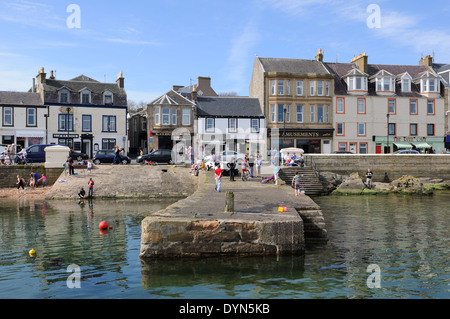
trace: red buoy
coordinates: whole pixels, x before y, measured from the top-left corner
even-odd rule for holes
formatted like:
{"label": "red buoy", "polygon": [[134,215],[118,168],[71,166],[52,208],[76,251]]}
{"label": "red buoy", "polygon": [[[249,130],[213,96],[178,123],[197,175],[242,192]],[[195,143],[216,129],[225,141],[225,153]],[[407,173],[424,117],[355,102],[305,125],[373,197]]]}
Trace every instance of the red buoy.
{"label": "red buoy", "polygon": [[108,223],[106,221],[102,221],[101,223],[100,221],[99,228],[102,229],[107,229],[108,227]]}

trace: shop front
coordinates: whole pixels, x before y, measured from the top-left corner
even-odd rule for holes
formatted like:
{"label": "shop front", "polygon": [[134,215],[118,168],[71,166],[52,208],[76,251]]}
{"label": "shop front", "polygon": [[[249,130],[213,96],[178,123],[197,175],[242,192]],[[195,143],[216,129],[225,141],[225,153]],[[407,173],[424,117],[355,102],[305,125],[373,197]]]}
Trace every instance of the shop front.
{"label": "shop front", "polygon": [[[441,153],[445,151],[445,147],[444,138],[440,137],[431,137],[427,136],[425,137],[413,137],[409,136],[405,137],[393,136],[389,136],[389,138],[385,136],[375,136],[373,146],[374,144],[374,153],[378,154],[387,153],[391,153],[395,152],[399,150],[416,150],[422,153]],[[390,150],[386,153],[386,147]]]}
{"label": "shop front", "polygon": [[271,149],[276,149],[291,148],[291,147],[304,149],[305,153],[326,154],[331,153],[331,141],[333,137],[334,129],[301,129],[287,128],[285,129],[268,129],[268,136],[270,140],[270,145]]}

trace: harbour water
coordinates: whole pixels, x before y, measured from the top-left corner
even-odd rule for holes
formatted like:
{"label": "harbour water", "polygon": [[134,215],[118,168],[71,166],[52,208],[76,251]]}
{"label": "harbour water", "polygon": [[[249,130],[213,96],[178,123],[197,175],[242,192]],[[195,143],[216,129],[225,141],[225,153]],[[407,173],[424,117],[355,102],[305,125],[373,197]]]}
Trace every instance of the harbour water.
{"label": "harbour water", "polygon": [[[450,297],[450,239],[449,235],[450,221],[448,206],[450,196],[448,192],[422,197],[386,195],[387,196],[321,197],[314,199],[322,208],[329,236],[329,244],[308,248],[305,256],[252,258],[219,258],[180,260],[162,260],[143,262],[139,259],[140,239],[140,222],[149,213],[169,205],[173,201],[100,201],[80,203],[76,201],[0,201],[0,298],[62,299],[83,298],[110,299],[125,298],[187,298],[191,299],[278,298],[290,299],[301,298],[345,299],[350,298],[417,298],[426,299]],[[79,265],[80,288],[70,288],[71,268]],[[368,285],[373,264],[379,268],[379,288]],[[97,226],[104,220],[114,227],[107,232],[101,233]],[[35,258],[28,255],[32,247],[36,252]]]}

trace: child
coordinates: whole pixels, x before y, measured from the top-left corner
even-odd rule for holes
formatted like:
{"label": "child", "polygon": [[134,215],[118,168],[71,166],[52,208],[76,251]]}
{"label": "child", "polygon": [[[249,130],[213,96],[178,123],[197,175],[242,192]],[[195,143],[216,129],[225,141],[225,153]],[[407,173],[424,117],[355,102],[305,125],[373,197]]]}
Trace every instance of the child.
{"label": "child", "polygon": [[292,182],[292,186],[294,187],[295,191],[295,196],[298,196],[300,193],[300,181],[303,174],[301,176],[298,171],[297,171],[294,176]]}
{"label": "child", "polygon": [[17,184],[16,182],[17,188],[17,189],[18,194],[21,187],[24,191],[25,189],[26,184],[23,178],[18,175],[17,176]]}
{"label": "child", "polygon": [[89,157],[87,164],[87,174],[90,175],[92,167],[92,162],[90,158]]}
{"label": "child", "polygon": [[46,187],[47,186],[46,177],[45,175],[41,175],[43,176],[38,180],[38,184],[40,182],[42,182],[43,187]]}
{"label": "child", "polygon": [[217,190],[217,192],[220,192],[221,182],[222,175],[222,171],[220,167],[220,163],[216,163],[215,176],[215,190]]}
{"label": "child", "polygon": [[277,163],[274,169],[274,173],[275,185],[278,185],[278,181],[279,167]]}
{"label": "child", "polygon": [[88,197],[91,197],[92,199],[93,195],[93,190],[94,182],[91,177],[90,180],[88,182]]}

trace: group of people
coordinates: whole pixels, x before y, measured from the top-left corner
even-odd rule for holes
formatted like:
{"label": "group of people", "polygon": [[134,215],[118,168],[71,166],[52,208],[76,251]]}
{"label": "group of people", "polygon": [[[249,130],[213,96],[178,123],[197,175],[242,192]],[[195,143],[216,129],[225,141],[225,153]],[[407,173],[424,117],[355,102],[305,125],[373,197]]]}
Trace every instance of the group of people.
{"label": "group of people", "polygon": [[26,186],[28,186],[31,188],[35,188],[39,186],[40,183],[44,187],[48,186],[47,185],[47,179],[45,175],[43,174],[40,178],[38,174],[39,173],[33,172],[32,171],[27,182],[24,177],[19,175],[16,176],[17,180],[16,184],[18,193],[21,187],[24,190],[26,190]]}
{"label": "group of people", "polygon": [[[88,198],[92,198],[93,197],[93,193],[94,185],[95,184],[92,178],[90,178],[88,182]],[[85,197],[86,199],[86,193],[83,186],[81,188],[78,194],[79,197],[84,199]]]}
{"label": "group of people", "polygon": [[[26,151],[20,145],[16,146],[15,144],[10,144],[12,145],[8,145],[6,149],[0,154],[0,164],[3,165],[22,164],[26,164],[28,161],[26,157],[27,155]],[[17,153],[16,151],[17,148]]]}
{"label": "group of people", "polygon": [[122,155],[124,155],[124,148],[120,148],[116,145],[115,144],[114,150],[114,154],[113,165],[117,165],[122,163]]}
{"label": "group of people", "polygon": [[284,161],[284,165],[286,166],[290,166],[297,165],[303,167],[304,167],[304,159],[302,154],[301,153],[298,157],[296,154],[297,153],[290,154],[287,152],[283,159]]}

